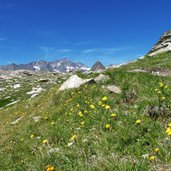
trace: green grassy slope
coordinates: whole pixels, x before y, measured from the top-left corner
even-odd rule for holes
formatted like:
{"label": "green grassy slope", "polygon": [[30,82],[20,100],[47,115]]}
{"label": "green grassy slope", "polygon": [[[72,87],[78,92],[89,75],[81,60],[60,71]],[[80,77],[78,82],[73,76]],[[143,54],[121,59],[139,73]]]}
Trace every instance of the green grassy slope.
{"label": "green grassy slope", "polygon": [[150,70],[158,68],[169,69],[171,69],[171,52],[166,52],[164,53],[158,54],[158,55],[154,57],[146,56],[142,59],[138,59],[136,62],[130,63],[129,64],[122,67],[120,68],[127,69],[145,69]]}
{"label": "green grassy slope", "polygon": [[[119,69],[115,69],[105,72],[110,76],[110,80],[106,83],[102,84],[98,84],[85,85],[77,89],[68,90],[64,92],[57,93],[57,89],[59,88],[59,84],[53,86],[32,100],[22,100],[18,103],[10,107],[7,107],[0,111],[0,170],[25,171],[44,171],[48,165],[55,167],[55,170],[74,171],[91,170],[112,170],[130,171],[137,170],[141,171],[154,170],[169,170],[171,161],[171,138],[166,132],[168,125],[171,121],[170,114],[170,102],[171,98],[170,93],[171,89],[170,85],[171,77],[161,77],[152,75],[148,73],[131,73],[126,71],[133,67],[131,65],[135,68],[146,67],[155,67],[156,63],[153,65],[152,60],[159,60],[154,58],[150,59],[147,56],[144,61],[150,60],[150,66],[144,65],[141,60],[136,63],[130,64]],[[112,83],[122,88],[122,93],[119,95],[109,93],[102,87]],[[160,107],[155,117],[150,116],[148,109],[154,106]],[[32,119],[36,116],[41,116],[41,118],[37,123]],[[11,123],[22,116],[22,118],[17,124],[13,125]],[[163,59],[171,53],[166,53]],[[164,68],[164,62],[159,62]],[[85,74],[81,77],[87,77]]]}

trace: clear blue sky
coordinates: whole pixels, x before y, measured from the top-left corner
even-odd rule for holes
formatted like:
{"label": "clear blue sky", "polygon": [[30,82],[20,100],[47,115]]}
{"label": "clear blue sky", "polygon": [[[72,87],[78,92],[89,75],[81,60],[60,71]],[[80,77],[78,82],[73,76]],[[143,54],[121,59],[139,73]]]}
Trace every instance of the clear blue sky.
{"label": "clear blue sky", "polygon": [[132,60],[147,53],[159,38],[162,33],[170,29],[171,29],[171,0],[0,0],[0,64],[8,64],[13,62],[18,63],[25,63],[42,59],[43,60],[51,61],[60,58],[67,57],[72,60],[81,62],[91,66],[94,62],[98,60],[102,61],[105,65],[121,63]]}

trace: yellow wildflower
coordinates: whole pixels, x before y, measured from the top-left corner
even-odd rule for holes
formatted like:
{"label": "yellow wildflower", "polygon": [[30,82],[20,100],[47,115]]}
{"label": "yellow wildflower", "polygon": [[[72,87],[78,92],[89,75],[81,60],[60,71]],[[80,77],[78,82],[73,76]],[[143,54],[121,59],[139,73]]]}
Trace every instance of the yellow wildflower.
{"label": "yellow wildflower", "polygon": [[95,109],[95,106],[94,105],[90,105],[91,110],[92,109]]}
{"label": "yellow wildflower", "polygon": [[171,128],[169,126],[166,130],[166,134],[167,133],[171,132]]}
{"label": "yellow wildflower", "polygon": [[111,128],[110,127],[110,124],[106,124],[105,127],[107,129]]}
{"label": "yellow wildflower", "polygon": [[47,145],[48,144],[48,140],[46,138],[44,141],[43,139],[43,144]]}
{"label": "yellow wildflower", "polygon": [[55,122],[51,122],[51,125],[55,125]]}
{"label": "yellow wildflower", "polygon": [[160,149],[156,147],[155,149],[154,147],[154,151],[157,153],[159,150]]}
{"label": "yellow wildflower", "polygon": [[83,121],[82,120],[81,125],[84,125],[85,122]]}
{"label": "yellow wildflower", "polygon": [[[167,135],[170,136],[171,136],[171,127],[168,127],[166,130]],[[170,125],[170,124],[169,123],[169,125]]]}
{"label": "yellow wildflower", "polygon": [[164,88],[165,89],[169,88],[168,87],[167,84]]}
{"label": "yellow wildflower", "polygon": [[164,100],[167,98],[163,96],[162,95],[161,99]]}
{"label": "yellow wildflower", "polygon": [[78,105],[77,103],[77,107],[80,107],[79,103]]}
{"label": "yellow wildflower", "polygon": [[105,109],[110,109],[110,107],[111,106],[107,105],[106,104]]}
{"label": "yellow wildflower", "polygon": [[105,96],[102,98],[102,101],[107,101],[108,98]]}
{"label": "yellow wildflower", "polygon": [[154,161],[155,157],[156,156],[150,156],[149,159],[150,161]]}
{"label": "yellow wildflower", "polygon": [[168,136],[171,136],[171,130],[169,133],[168,131]]}
{"label": "yellow wildflower", "polygon": [[81,118],[83,116],[82,112],[80,112],[82,111],[78,112],[78,114]]}
{"label": "yellow wildflower", "polygon": [[75,133],[70,139],[70,141],[76,141],[78,137]]}
{"label": "yellow wildflower", "polygon": [[170,123],[168,125],[171,129],[171,123]]}
{"label": "yellow wildflower", "polygon": [[49,166],[46,167],[46,171],[55,171],[55,170],[54,166],[47,165]]}
{"label": "yellow wildflower", "polygon": [[139,119],[138,120],[137,119],[135,123],[137,124],[140,124],[141,122],[141,120]]}
{"label": "yellow wildflower", "polygon": [[116,114],[112,113],[114,114],[109,115],[112,117],[116,117]]}
{"label": "yellow wildflower", "polygon": [[29,137],[34,138],[34,134],[33,134]]}
{"label": "yellow wildflower", "polygon": [[159,84],[161,88],[164,86],[164,85],[161,81]]}
{"label": "yellow wildflower", "polygon": [[169,127],[167,127],[166,132],[168,136],[171,136],[171,123],[169,123]]}

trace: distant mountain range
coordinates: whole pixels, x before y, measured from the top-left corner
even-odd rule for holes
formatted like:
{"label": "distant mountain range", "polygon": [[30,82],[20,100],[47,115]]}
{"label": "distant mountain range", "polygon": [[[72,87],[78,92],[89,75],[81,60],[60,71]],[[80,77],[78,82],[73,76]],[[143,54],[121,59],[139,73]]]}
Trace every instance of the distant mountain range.
{"label": "distant mountain range", "polygon": [[90,69],[85,65],[81,63],[78,62],[78,63],[73,62],[66,58],[62,58],[64,59],[57,60],[50,62],[45,61],[41,60],[42,61],[33,62],[26,64],[18,64],[18,65],[13,63],[8,65],[2,66],[0,66],[0,70],[13,70],[11,71],[20,70],[29,70],[39,72],[67,72],[80,70],[82,71],[86,71]]}
{"label": "distant mountain range", "polygon": [[[13,63],[8,65],[2,66],[0,66],[0,70],[12,71],[19,70],[29,70],[39,72],[67,72],[80,70],[81,71],[87,71],[91,69],[87,67],[87,66],[83,64],[78,62],[78,63],[73,62],[66,58],[62,58],[64,59],[57,60],[50,62],[45,61],[41,60],[42,61],[33,62],[26,64],[18,64],[18,65]],[[171,51],[171,29],[163,34],[159,40],[153,47],[149,52],[147,55],[152,56],[154,56],[160,53],[164,52]],[[92,66],[91,71],[100,70],[104,70],[105,68],[101,62],[98,61]],[[116,65],[118,66],[114,66],[114,67],[118,67],[122,65]],[[113,65],[109,66],[112,67],[112,66]]]}

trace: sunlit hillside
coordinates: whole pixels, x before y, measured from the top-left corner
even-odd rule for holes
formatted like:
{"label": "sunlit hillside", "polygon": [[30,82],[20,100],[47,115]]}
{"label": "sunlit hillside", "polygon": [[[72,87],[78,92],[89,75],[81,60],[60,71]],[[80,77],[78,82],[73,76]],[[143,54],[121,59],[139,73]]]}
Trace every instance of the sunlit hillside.
{"label": "sunlit hillside", "polygon": [[[5,81],[1,81],[1,87],[5,89],[5,93],[0,92],[1,101],[0,102],[0,150],[0,170],[22,171],[27,170],[33,171],[44,170],[48,171],[61,170],[67,171],[96,170],[119,170],[123,171],[128,170],[154,170],[169,171],[171,167],[171,117],[171,97],[170,93],[171,89],[170,84],[171,80],[171,76],[160,76],[163,67],[171,70],[170,64],[171,53],[165,53],[154,57],[146,57],[135,62],[116,69],[109,69],[103,72],[103,74],[109,76],[108,80],[98,83],[84,84],[79,88],[58,91],[59,88],[72,74],[62,75],[45,74],[35,75],[18,78],[12,78]],[[115,85],[121,89],[121,93],[111,93],[105,88],[109,85]],[[94,73],[87,74],[77,73],[83,78],[95,78],[100,74]],[[35,87],[43,89],[33,97],[33,92],[29,94]],[[135,69],[145,70],[147,72],[134,72]],[[16,88],[13,86],[18,84],[21,84]],[[159,71],[159,75],[155,74]],[[17,103],[11,104],[13,102]]]}

